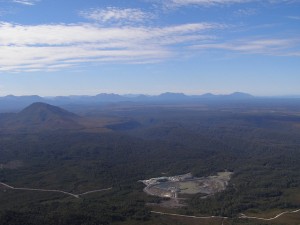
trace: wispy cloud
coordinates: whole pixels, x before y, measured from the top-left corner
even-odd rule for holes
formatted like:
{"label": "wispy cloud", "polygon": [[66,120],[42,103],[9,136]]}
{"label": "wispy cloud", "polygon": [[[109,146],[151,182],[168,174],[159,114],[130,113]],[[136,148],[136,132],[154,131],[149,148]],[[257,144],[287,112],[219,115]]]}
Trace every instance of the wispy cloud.
{"label": "wispy cloud", "polygon": [[256,54],[286,56],[299,56],[300,48],[299,38],[250,38],[241,40],[220,40],[221,36],[212,35],[218,31],[226,29],[231,26],[222,24],[212,23],[193,23],[160,27],[133,26],[105,27],[93,23],[79,24],[55,24],[33,25],[24,25],[0,22],[0,71],[7,71],[14,72],[25,71],[29,72],[42,70],[47,71],[59,70],[72,67],[103,63],[154,63],[173,58],[176,59],[183,57],[188,53],[201,53],[204,49],[210,52],[213,50],[220,50],[228,52],[236,52],[244,54]]}
{"label": "wispy cloud", "polygon": [[26,5],[30,6],[34,5],[38,2],[40,1],[38,0],[12,0],[12,2],[22,4],[22,5]]}
{"label": "wispy cloud", "polygon": [[132,27],[128,26],[124,27],[106,28],[101,27],[94,24],[68,24],[46,25],[27,26],[8,23],[0,23],[0,71],[17,71],[50,70],[59,69],[85,63],[102,62],[144,63],[161,61],[181,54],[184,48],[198,41],[209,40],[213,38],[206,32],[212,29],[223,29],[223,25],[204,23],[187,24],[175,26],[159,27]]}
{"label": "wispy cloud", "polygon": [[300,20],[300,16],[287,16],[287,18],[295,20]]}
{"label": "wispy cloud", "polygon": [[110,22],[111,23],[117,23],[124,24],[133,22],[135,23],[139,22],[143,22],[154,17],[154,15],[150,13],[142,11],[141,9],[131,8],[122,8],[112,7],[108,7],[104,9],[92,9],[85,11],[80,12],[81,16],[87,19],[93,20],[104,23]]}
{"label": "wispy cloud", "polygon": [[249,8],[247,9],[240,9],[235,12],[235,15],[240,16],[250,16],[254,15],[258,13],[258,10],[257,9]]}
{"label": "wispy cloud", "polygon": [[253,1],[256,1],[254,0],[165,0],[164,3],[166,6],[171,7],[177,7],[191,5],[197,5],[208,6],[229,4],[240,3],[245,3]]}
{"label": "wispy cloud", "polygon": [[170,7],[177,7],[193,5],[204,6],[214,6],[223,5],[238,4],[242,4],[254,2],[261,3],[270,3],[274,4],[285,3],[289,3],[300,2],[297,0],[279,0],[281,1],[275,0],[267,0],[263,1],[259,0],[165,0],[163,1],[162,1],[165,6]]}
{"label": "wispy cloud", "polygon": [[238,40],[229,42],[211,43],[202,44],[193,46],[192,49],[211,50],[215,49],[220,50],[232,51],[241,53],[246,54],[260,54],[264,55],[283,56],[299,56],[300,48],[300,43],[299,39],[292,38],[278,39],[272,39],[264,38],[266,39]]}

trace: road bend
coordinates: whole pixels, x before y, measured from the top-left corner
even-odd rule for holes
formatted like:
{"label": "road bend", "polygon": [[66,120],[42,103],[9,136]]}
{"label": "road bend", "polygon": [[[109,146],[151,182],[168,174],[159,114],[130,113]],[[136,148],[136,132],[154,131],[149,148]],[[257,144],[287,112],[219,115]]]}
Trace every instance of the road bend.
{"label": "road bend", "polygon": [[75,194],[60,190],[41,189],[31,188],[20,188],[14,187],[2,182],[0,182],[0,186],[1,185],[9,189],[16,190],[30,191],[47,192],[51,192],[60,193],[71,196],[78,199],[80,196],[89,194],[98,192],[107,191],[112,189],[112,187],[109,188],[96,190],[90,191],[83,193],[79,194]]}
{"label": "road bend", "polygon": [[[288,211],[282,212],[275,216],[271,218],[264,218],[249,216],[244,215],[246,214],[241,214],[241,216],[237,218],[242,219],[253,219],[267,221],[271,221],[276,219],[286,214],[291,214],[300,212],[300,209],[298,209],[293,211]],[[163,215],[175,216],[180,217],[190,218],[203,219],[219,218],[228,219],[228,217],[218,216],[210,216],[204,217],[194,216],[184,215],[178,214],[166,213],[155,211],[151,211],[151,213]],[[223,221],[222,224],[224,221],[223,219]]]}
{"label": "road bend", "polygon": [[253,219],[267,221],[271,221],[276,219],[282,216],[287,214],[291,214],[300,212],[300,209],[296,209],[298,210],[290,211],[286,211],[282,212],[275,216],[271,218],[264,218],[249,216],[244,215],[246,214],[240,214],[242,215],[238,218],[245,219]]}

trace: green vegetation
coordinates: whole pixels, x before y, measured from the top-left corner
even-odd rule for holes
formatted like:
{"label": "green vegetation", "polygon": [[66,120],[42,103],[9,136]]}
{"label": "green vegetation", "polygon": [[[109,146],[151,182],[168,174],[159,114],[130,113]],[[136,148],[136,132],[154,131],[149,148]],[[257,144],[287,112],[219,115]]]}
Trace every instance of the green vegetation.
{"label": "green vegetation", "polygon": [[[129,118],[139,126],[118,125],[113,127],[115,131],[103,133],[95,132],[85,132],[75,129],[71,131],[55,131],[45,130],[38,133],[2,132],[0,136],[0,164],[9,165],[13,162],[19,162],[15,167],[1,167],[0,172],[0,181],[18,187],[43,188],[65,190],[76,194],[92,190],[113,187],[111,191],[92,194],[76,199],[57,193],[42,193],[11,190],[0,187],[0,224],[11,225],[58,225],[141,224],[194,224],[188,219],[174,219],[169,216],[153,215],[147,203],[157,203],[161,199],[146,195],[143,191],[144,185],[136,181],[162,176],[162,173],[170,176],[191,172],[198,177],[213,175],[220,171],[228,170],[235,172],[226,190],[206,199],[202,199],[200,193],[187,200],[188,206],[171,211],[175,213],[191,215],[221,215],[236,218],[240,213],[259,214],[273,210],[282,211],[300,208],[300,147],[300,118],[292,111],[288,112],[274,108],[272,113],[268,113],[269,109],[254,112],[249,108],[230,110],[219,109],[205,110],[201,107],[181,108],[150,107],[128,110],[129,109],[107,110],[107,115],[112,114],[119,118]],[[270,224],[272,223],[252,220],[232,219],[224,222],[224,224]],[[273,224],[296,224],[294,219],[289,222],[281,221]],[[221,220],[216,220],[216,224],[220,224]]]}

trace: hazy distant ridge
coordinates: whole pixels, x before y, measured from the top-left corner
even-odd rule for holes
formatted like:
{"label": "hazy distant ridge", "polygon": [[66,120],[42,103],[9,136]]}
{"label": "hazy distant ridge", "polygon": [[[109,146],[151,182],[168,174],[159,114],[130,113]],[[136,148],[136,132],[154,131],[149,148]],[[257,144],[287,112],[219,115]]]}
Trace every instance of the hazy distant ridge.
{"label": "hazy distant ridge", "polygon": [[42,102],[55,105],[78,104],[98,104],[105,103],[128,102],[176,102],[204,100],[245,100],[255,98],[255,97],[249,94],[240,92],[236,92],[228,95],[217,95],[209,93],[201,95],[187,95],[183,93],[175,93],[167,92],[159,95],[146,95],[142,94],[138,95],[123,95],[102,93],[94,96],[80,95],[67,96],[45,97],[41,97],[36,95],[28,96],[15,96],[11,95],[0,97],[0,106],[2,110],[7,111],[19,109],[23,108],[35,102]]}

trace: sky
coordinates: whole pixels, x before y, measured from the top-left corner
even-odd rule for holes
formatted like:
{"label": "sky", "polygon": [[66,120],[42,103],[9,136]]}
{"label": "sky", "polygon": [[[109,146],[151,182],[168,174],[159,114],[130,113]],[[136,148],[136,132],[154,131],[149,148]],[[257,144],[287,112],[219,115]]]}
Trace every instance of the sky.
{"label": "sky", "polygon": [[239,91],[261,96],[300,95],[300,0],[127,0],[0,0],[0,96],[12,95],[34,95],[47,96],[70,95],[93,95],[101,93],[136,94],[159,94],[165,92],[180,92],[188,94],[202,94],[206,93],[225,94]]}

